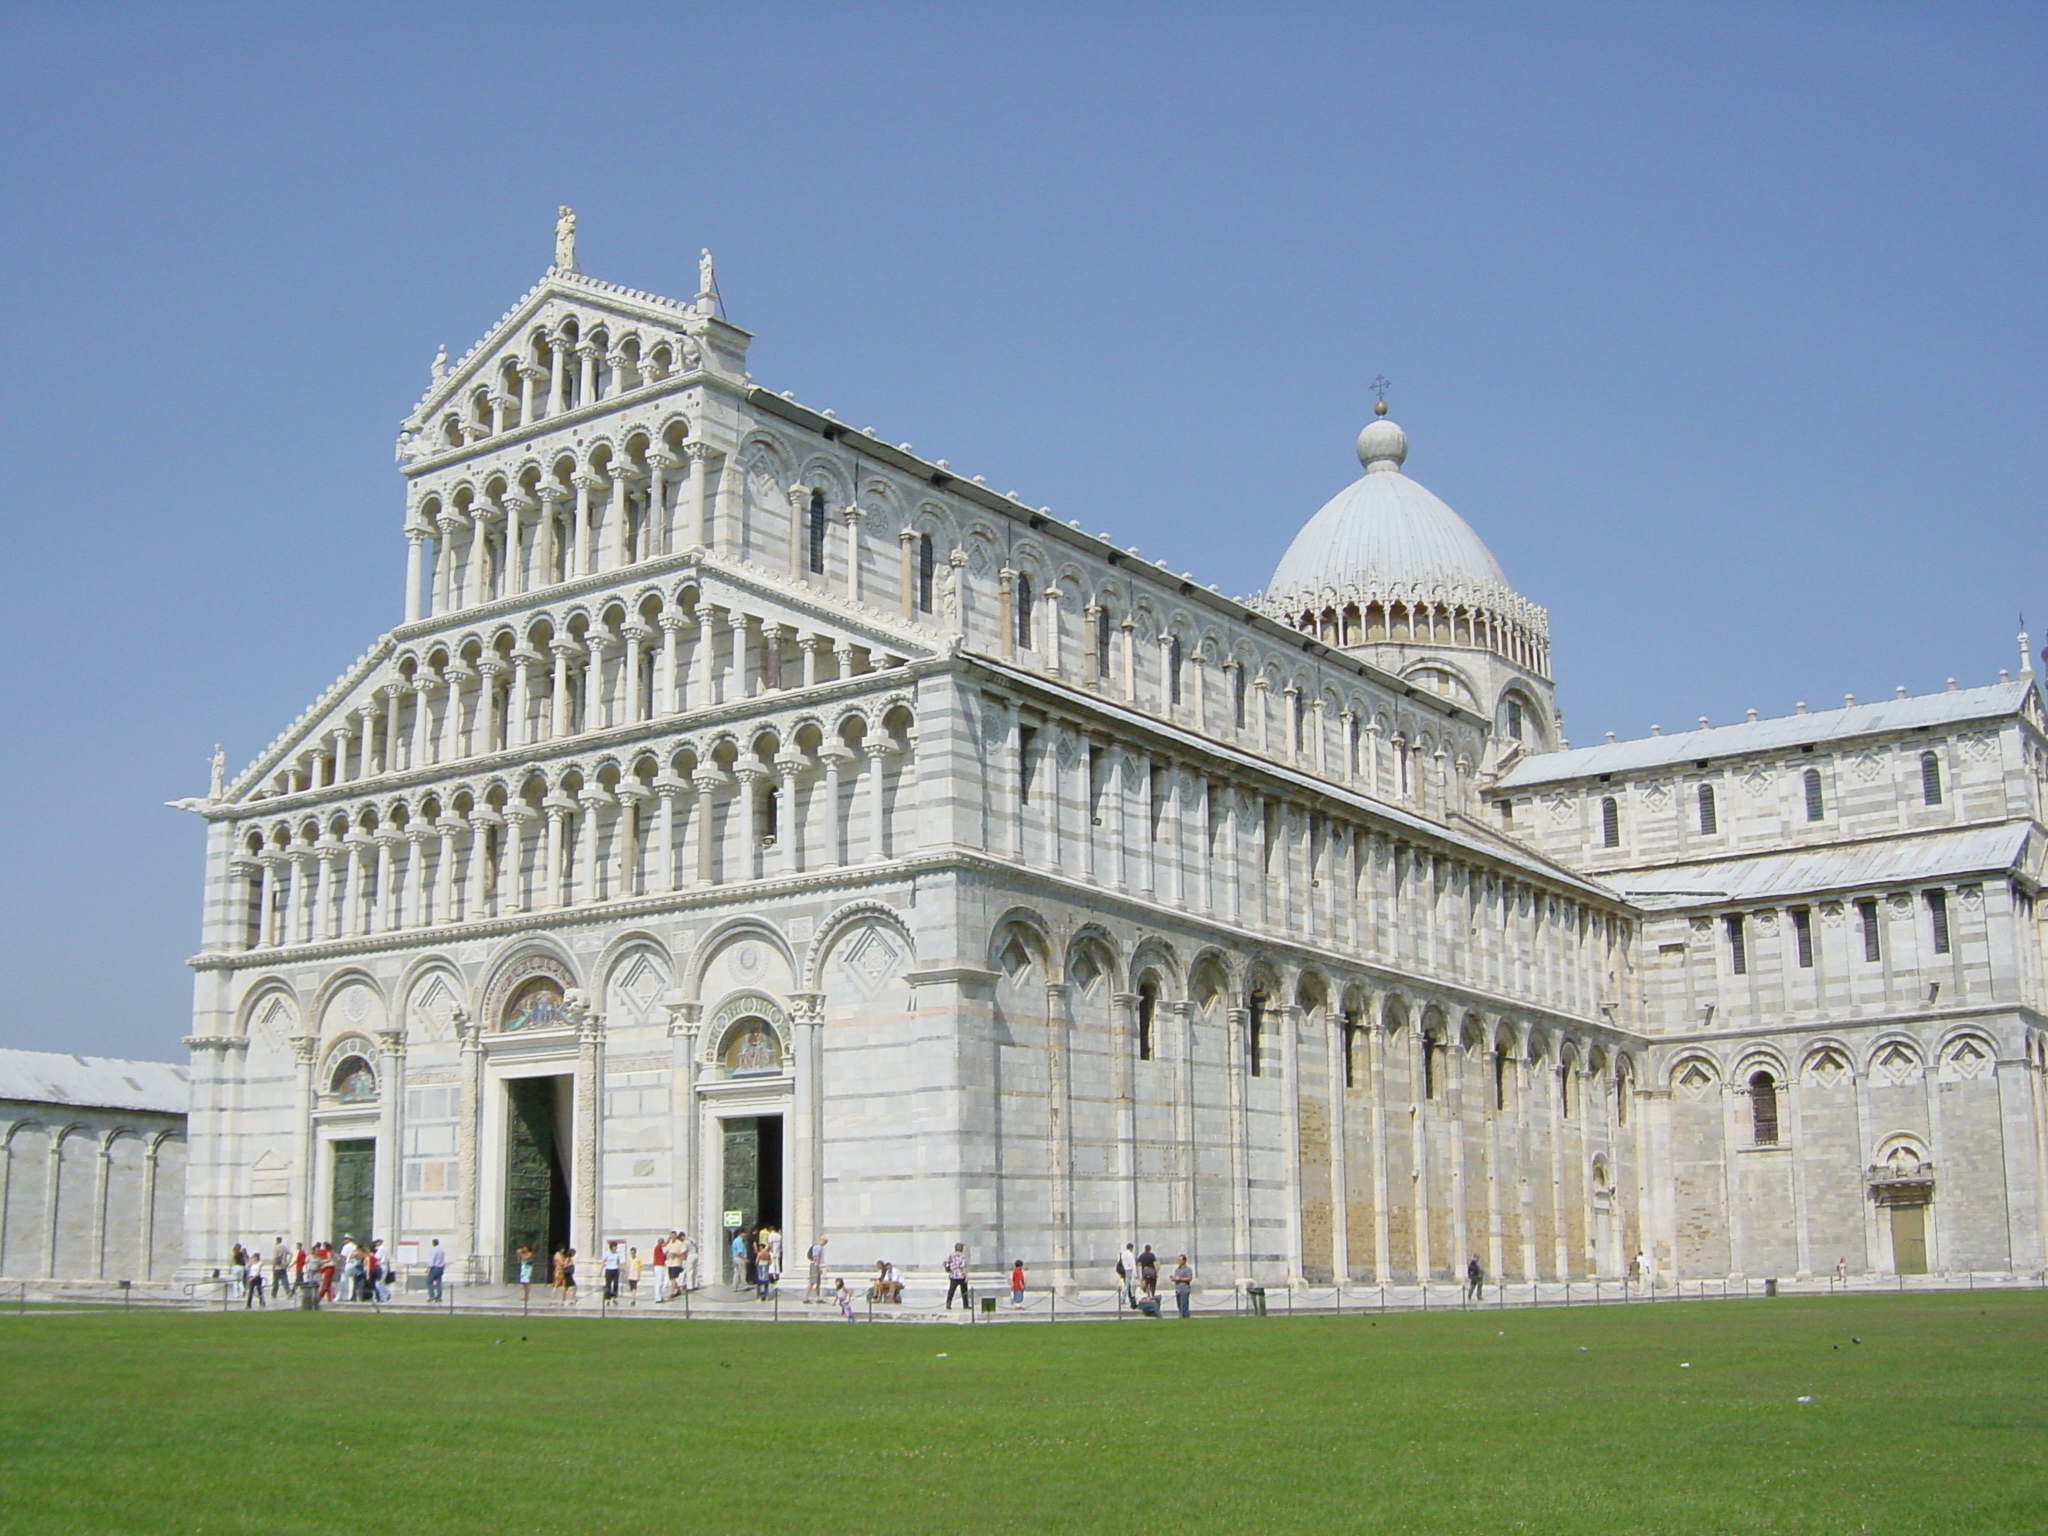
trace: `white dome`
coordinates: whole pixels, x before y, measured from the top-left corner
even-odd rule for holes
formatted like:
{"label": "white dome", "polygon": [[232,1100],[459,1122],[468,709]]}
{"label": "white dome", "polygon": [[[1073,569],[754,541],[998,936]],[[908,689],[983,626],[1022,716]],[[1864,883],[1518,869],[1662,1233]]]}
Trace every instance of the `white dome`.
{"label": "white dome", "polygon": [[1334,496],[1299,532],[1281,559],[1266,590],[1267,599],[1280,601],[1326,591],[1442,591],[1463,589],[1475,595],[1512,592],[1504,571],[1472,528],[1443,501],[1400,471],[1408,447],[1405,433],[1391,421],[1382,419],[1370,423],[1359,436],[1358,453],[1368,472]]}

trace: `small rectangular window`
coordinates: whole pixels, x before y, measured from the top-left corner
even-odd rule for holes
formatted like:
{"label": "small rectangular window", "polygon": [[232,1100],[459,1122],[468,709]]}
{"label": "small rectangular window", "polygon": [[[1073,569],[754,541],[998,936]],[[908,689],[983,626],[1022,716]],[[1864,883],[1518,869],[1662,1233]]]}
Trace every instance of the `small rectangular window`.
{"label": "small rectangular window", "polygon": [[1701,783],[1697,789],[1698,825],[1701,835],[1714,835],[1718,829],[1716,798],[1713,786]]}
{"label": "small rectangular window", "polygon": [[1878,962],[1882,957],[1881,940],[1879,926],[1879,904],[1874,898],[1856,901],[1865,961]]}
{"label": "small rectangular window", "polygon": [[1930,806],[1943,804],[1943,793],[1939,758],[1935,752],[1929,751],[1921,753],[1920,761],[1923,803]]}
{"label": "small rectangular window", "polygon": [[1928,891],[1925,898],[1932,929],[1934,953],[1947,954],[1951,952],[1951,936],[1948,906],[1945,892],[1940,890]]}
{"label": "small rectangular window", "polygon": [[1035,739],[1037,734],[1036,727],[1020,726],[1018,734],[1018,768],[1020,792],[1020,803],[1027,806],[1031,803],[1036,764]]}
{"label": "small rectangular window", "polygon": [[1746,974],[1747,968],[1746,939],[1744,918],[1740,915],[1731,915],[1724,919],[1729,948],[1732,973],[1739,975]]}
{"label": "small rectangular window", "polygon": [[1811,909],[1797,908],[1790,912],[1794,933],[1797,965],[1801,968],[1813,968],[1813,947]]}
{"label": "small rectangular window", "polygon": [[1817,769],[1807,769],[1803,775],[1803,780],[1806,821],[1818,822],[1824,819],[1825,808],[1821,775]]}
{"label": "small rectangular window", "polygon": [[1509,800],[1504,799],[1498,803],[1503,824],[1513,824],[1513,803]]}

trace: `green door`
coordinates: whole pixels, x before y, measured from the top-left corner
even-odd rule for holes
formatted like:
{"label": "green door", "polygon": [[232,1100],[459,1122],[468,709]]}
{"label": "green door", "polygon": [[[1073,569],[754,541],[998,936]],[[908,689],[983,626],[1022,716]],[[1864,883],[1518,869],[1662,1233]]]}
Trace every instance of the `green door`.
{"label": "green door", "polygon": [[1926,1205],[1915,1204],[1890,1206],[1890,1220],[1895,1274],[1900,1275],[1927,1274],[1926,1229]]}
{"label": "green door", "polygon": [[331,1221],[332,1237],[338,1243],[344,1236],[354,1238],[360,1246],[373,1239],[376,1147],[374,1139],[336,1141],[332,1151]]}

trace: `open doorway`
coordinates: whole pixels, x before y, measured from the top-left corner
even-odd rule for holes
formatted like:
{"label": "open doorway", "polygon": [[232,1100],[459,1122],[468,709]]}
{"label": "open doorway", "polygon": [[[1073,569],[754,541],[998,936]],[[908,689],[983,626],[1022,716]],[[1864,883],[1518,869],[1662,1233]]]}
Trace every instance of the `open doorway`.
{"label": "open doorway", "polygon": [[567,1146],[573,1119],[573,1079],[566,1075],[510,1079],[506,1083],[507,1103],[505,1164],[504,1281],[517,1282],[521,1246],[532,1248],[536,1277],[548,1276],[550,1255],[569,1243],[570,1213]]}

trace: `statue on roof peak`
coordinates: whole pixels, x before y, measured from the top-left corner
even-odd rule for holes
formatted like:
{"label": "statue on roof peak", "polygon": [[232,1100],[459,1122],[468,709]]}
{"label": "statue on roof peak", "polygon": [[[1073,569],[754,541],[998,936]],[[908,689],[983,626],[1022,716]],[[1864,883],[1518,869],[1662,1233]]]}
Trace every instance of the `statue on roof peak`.
{"label": "statue on roof peak", "polygon": [[576,219],[572,208],[562,204],[558,209],[558,216],[555,228],[555,251],[553,265],[557,270],[567,272],[578,271],[576,255]]}

